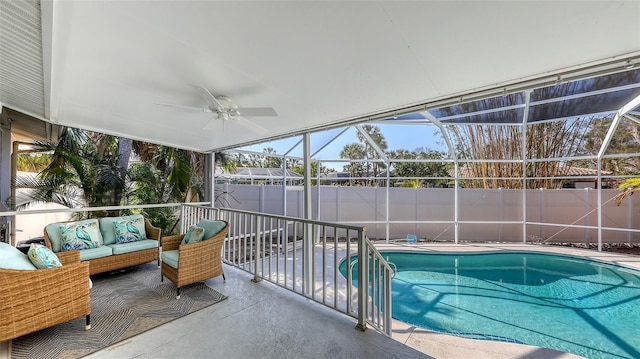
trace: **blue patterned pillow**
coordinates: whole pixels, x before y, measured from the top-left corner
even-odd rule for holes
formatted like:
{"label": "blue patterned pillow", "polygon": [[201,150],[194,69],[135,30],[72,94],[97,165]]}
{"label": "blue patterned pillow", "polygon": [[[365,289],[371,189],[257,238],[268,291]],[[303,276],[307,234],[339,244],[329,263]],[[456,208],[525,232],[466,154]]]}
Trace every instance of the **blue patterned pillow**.
{"label": "blue patterned pillow", "polygon": [[113,222],[116,238],[116,242],[121,244],[126,243],[137,241],[145,239],[146,235],[144,231],[144,218],[137,218],[135,219],[125,220],[121,221],[115,220]]}
{"label": "blue patterned pillow", "polygon": [[194,243],[202,241],[202,240],[204,236],[204,228],[200,227],[194,225],[189,228],[182,241],[181,244],[185,244]]}
{"label": "blue patterned pillow", "polygon": [[97,221],[92,221],[90,222],[79,222],[68,224],[60,224],[59,227],[62,239],[62,251],[79,250],[91,248],[95,248],[100,246],[100,233]]}
{"label": "blue patterned pillow", "polygon": [[35,267],[39,269],[61,267],[62,265],[60,261],[56,255],[48,248],[40,244],[31,244],[27,254],[30,260]]}

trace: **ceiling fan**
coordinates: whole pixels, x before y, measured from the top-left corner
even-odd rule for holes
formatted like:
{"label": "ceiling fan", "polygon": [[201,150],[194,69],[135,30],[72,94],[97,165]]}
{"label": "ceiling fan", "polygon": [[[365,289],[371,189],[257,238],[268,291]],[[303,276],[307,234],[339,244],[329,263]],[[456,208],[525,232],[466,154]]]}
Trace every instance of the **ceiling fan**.
{"label": "ceiling fan", "polygon": [[172,104],[157,103],[160,105],[204,112],[213,114],[212,118],[202,129],[211,129],[215,124],[215,120],[220,120],[224,121],[231,120],[237,121],[240,125],[264,133],[269,131],[267,129],[245,118],[246,117],[276,117],[277,113],[273,108],[267,107],[240,107],[233,102],[229,97],[221,95],[215,96],[206,88],[199,86],[193,85],[196,91],[207,103],[207,107],[195,107]]}

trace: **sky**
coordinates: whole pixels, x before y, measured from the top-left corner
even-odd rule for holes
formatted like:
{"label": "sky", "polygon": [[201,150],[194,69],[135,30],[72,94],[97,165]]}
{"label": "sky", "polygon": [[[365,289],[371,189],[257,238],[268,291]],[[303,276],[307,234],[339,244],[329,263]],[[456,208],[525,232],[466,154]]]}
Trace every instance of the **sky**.
{"label": "sky", "polygon": [[[421,147],[434,150],[445,151],[446,147],[442,138],[438,132],[436,126],[423,124],[411,125],[388,125],[377,125],[387,142],[388,151],[403,149],[411,151]],[[356,134],[357,130],[352,127],[333,141],[313,157],[314,159],[325,160],[340,159],[340,153],[346,145],[358,142]],[[301,135],[296,137],[274,141],[244,147],[241,149],[262,153],[264,148],[272,147],[277,154],[285,154],[302,139]],[[340,133],[344,128],[330,130],[311,134],[311,152],[314,153],[331,139]],[[322,163],[326,167],[341,171],[344,163],[327,161]],[[303,153],[302,145],[297,145],[288,155],[302,157]]]}

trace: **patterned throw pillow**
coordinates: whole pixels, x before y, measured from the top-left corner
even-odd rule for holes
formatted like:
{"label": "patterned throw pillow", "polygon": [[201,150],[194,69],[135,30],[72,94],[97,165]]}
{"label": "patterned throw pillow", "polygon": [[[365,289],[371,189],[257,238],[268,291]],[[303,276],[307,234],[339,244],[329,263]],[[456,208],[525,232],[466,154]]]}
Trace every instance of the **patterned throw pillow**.
{"label": "patterned throw pillow", "polygon": [[127,243],[145,239],[144,228],[144,221],[141,217],[136,219],[119,221],[113,221],[117,243]]}
{"label": "patterned throw pillow", "polygon": [[202,241],[202,240],[204,236],[204,228],[200,227],[194,225],[189,228],[182,241],[181,244],[185,244],[194,243]]}
{"label": "patterned throw pillow", "polygon": [[30,260],[35,267],[39,269],[61,267],[62,265],[60,261],[56,255],[47,247],[40,244],[31,244],[27,254]]}
{"label": "patterned throw pillow", "polygon": [[59,224],[62,240],[62,251],[67,251],[79,249],[79,250],[99,247],[100,245],[99,238],[100,234],[97,221],[90,222],[80,222],[72,223],[67,225],[63,224]]}

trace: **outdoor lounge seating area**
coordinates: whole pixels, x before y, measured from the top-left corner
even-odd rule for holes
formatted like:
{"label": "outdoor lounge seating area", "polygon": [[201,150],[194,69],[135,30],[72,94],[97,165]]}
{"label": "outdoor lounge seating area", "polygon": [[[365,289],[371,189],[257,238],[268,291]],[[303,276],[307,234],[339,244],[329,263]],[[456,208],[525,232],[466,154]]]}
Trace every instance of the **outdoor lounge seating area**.
{"label": "outdoor lounge seating area", "polygon": [[91,275],[128,267],[152,261],[159,261],[159,251],[161,235],[161,230],[153,225],[141,215],[133,215],[131,216],[109,217],[64,223],[50,223],[44,229],[45,243],[59,258],[63,258],[75,250],[79,251],[80,260],[89,262]]}
{"label": "outdoor lounge seating area", "polygon": [[[9,244],[0,242],[0,342],[12,339],[86,315],[86,329],[90,329],[90,315],[92,305],[90,291],[92,283],[89,276],[123,269],[158,259],[160,231],[138,215],[69,222],[48,224],[45,230],[46,242],[53,250],[39,244],[32,244],[27,255]],[[165,276],[176,285],[178,300],[182,287],[224,274],[222,267],[222,254],[221,249],[228,232],[228,223],[224,221],[211,221],[202,219],[185,234],[167,237],[163,247],[163,269],[158,269],[157,286]],[[127,252],[96,258],[91,257],[92,249],[106,247],[116,251],[124,245],[133,245],[151,241],[156,242],[152,249],[156,256],[127,256]],[[122,223],[129,224],[129,229],[138,234],[140,239],[118,244],[110,243],[124,234],[118,229]],[[69,244],[78,243],[78,233],[86,234],[85,244],[91,242],[97,246],[87,249],[74,248]],[[73,228],[71,234],[63,233],[69,228]],[[35,250],[42,250],[43,254],[38,254]],[[108,275],[101,280],[110,280]],[[134,229],[136,221],[140,227]],[[149,235],[158,239],[148,239]],[[115,257],[125,259],[111,260]]]}

